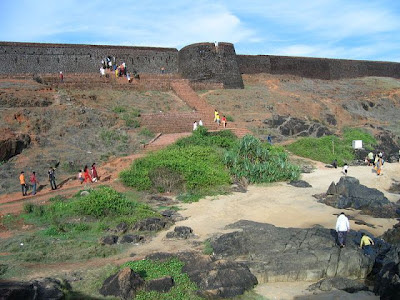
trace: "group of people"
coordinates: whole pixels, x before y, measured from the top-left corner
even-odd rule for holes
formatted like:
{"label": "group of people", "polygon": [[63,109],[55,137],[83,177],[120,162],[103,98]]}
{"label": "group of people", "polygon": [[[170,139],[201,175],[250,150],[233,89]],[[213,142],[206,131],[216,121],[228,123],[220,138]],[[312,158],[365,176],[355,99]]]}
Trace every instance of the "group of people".
{"label": "group of people", "polygon": [[[24,171],[21,171],[19,178],[20,183],[23,197],[28,195],[27,191],[28,191],[29,187],[32,187],[32,190],[31,195],[36,195],[39,184],[39,180],[38,179],[35,171],[33,171],[29,178],[29,182],[27,184],[27,180],[26,180]],[[51,167],[49,167],[48,174],[48,179],[52,190],[56,190],[57,188],[55,173],[55,168]]]}
{"label": "group of people", "polygon": [[[340,247],[340,248],[344,248],[346,245],[346,240],[347,234],[350,230],[350,226],[349,221],[346,215],[342,212],[338,217],[336,223],[337,240]],[[373,239],[368,236],[364,233],[361,233],[361,238],[359,247],[363,250],[365,255],[369,255],[369,256],[373,254],[373,250],[372,247],[374,243]]]}
{"label": "group of people", "polygon": [[225,129],[227,125],[227,120],[225,115],[224,114],[222,118],[221,118],[218,111],[215,108],[214,115],[214,123],[215,121],[218,125],[218,126],[222,124],[222,125]]}
{"label": "group of people", "polygon": [[85,182],[96,182],[100,179],[99,178],[97,171],[96,165],[97,164],[93,163],[90,170],[86,164],[83,170],[79,170],[78,177],[78,179],[81,184]]}
{"label": "group of people", "polygon": [[[121,77],[126,77],[129,83],[133,82],[132,81],[132,77],[130,73],[128,72],[126,63],[124,62],[118,65],[116,61],[115,57],[108,56],[101,61],[100,74],[102,77],[107,76],[106,73],[107,68],[110,72],[114,72],[116,78]],[[140,79],[139,74],[135,71],[133,71],[133,77],[137,79]]]}
{"label": "group of people", "polygon": [[197,129],[199,126],[203,126],[203,123],[201,119],[198,121],[200,122],[194,121],[193,126],[193,131]]}
{"label": "group of people", "polygon": [[381,151],[374,154],[373,152],[369,152],[366,158],[365,157],[365,162],[366,162],[368,166],[373,166],[376,171],[377,175],[377,176],[381,175],[382,169],[384,162],[384,155]]}

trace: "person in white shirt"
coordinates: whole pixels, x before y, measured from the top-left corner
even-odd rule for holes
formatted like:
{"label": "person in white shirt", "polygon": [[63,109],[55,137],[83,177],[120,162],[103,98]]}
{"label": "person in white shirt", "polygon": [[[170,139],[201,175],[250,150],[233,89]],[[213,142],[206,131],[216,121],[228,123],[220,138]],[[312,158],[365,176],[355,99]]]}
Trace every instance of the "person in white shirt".
{"label": "person in white shirt", "polygon": [[197,129],[198,126],[197,121],[194,121],[193,126],[193,131]]}
{"label": "person in white shirt", "polygon": [[203,123],[201,119],[200,119],[198,124],[199,126],[203,126]]}
{"label": "person in white shirt", "polygon": [[349,174],[348,173],[348,169],[349,167],[346,162],[343,167],[342,173],[345,175]]}
{"label": "person in white shirt", "polygon": [[343,212],[338,216],[336,224],[336,231],[338,235],[338,241],[341,248],[345,247],[346,241],[347,232],[351,231],[350,230],[349,220],[348,219]]}

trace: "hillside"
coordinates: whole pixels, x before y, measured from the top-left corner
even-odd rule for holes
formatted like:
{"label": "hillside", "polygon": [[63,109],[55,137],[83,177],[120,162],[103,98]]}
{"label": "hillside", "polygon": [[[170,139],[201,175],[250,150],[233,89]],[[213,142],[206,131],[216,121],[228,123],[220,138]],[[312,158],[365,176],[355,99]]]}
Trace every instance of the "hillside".
{"label": "hillside", "polygon": [[[0,79],[0,127],[3,146],[0,170],[0,194],[19,191],[18,176],[21,170],[26,172],[37,171],[41,183],[47,183],[46,172],[48,167],[59,163],[57,174],[59,181],[74,175],[81,168],[94,162],[100,165],[111,159],[141,152],[142,146],[164,129],[190,132],[193,119],[203,116],[207,126],[212,129],[212,110],[216,108],[234,122],[229,122],[228,127],[247,128],[255,135],[264,139],[269,133],[273,138],[273,142],[287,142],[301,136],[310,135],[317,136],[327,133],[339,133],[342,128],[347,126],[364,128],[376,135],[383,135],[394,147],[400,133],[398,117],[400,113],[400,79],[371,77],[357,79],[327,80],[309,79],[285,75],[260,74],[256,75],[243,75],[245,86],[242,90],[219,89],[205,90],[200,88],[196,93],[209,105],[197,114],[193,111],[193,104],[185,101],[168,87],[174,78],[154,76],[129,85],[125,80],[112,78],[99,78],[95,75],[71,78],[59,85],[56,78],[14,79]],[[4,151],[7,144],[11,150]],[[145,127],[151,127],[154,132]]]}

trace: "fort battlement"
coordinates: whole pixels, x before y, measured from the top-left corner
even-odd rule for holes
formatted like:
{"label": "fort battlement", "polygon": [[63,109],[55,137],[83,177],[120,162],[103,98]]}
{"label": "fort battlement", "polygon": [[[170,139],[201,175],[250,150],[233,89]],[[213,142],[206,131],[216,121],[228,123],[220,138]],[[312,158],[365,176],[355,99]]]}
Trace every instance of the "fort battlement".
{"label": "fort battlement", "polygon": [[199,43],[186,46],[179,51],[174,48],[141,47],[96,45],[22,43],[10,42],[0,42],[0,75],[59,73],[60,70],[66,73],[98,73],[101,60],[108,56],[115,57],[117,63],[126,62],[129,71],[134,70],[143,74],[159,74],[162,67],[167,74],[175,74],[196,83],[222,84],[226,88],[243,88],[242,74],[268,73],[273,74],[286,74],[328,80],[372,76],[400,78],[400,63],[357,60],[350,60],[304,57],[296,57],[265,55],[237,55],[233,43]]}

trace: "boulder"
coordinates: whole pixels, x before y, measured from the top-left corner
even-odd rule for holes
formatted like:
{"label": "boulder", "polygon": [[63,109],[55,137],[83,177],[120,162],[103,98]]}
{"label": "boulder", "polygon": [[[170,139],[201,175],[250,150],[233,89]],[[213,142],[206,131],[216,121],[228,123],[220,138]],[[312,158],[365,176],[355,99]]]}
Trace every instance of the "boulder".
{"label": "boulder", "polygon": [[330,291],[334,289],[342,290],[347,292],[350,293],[355,293],[361,291],[368,291],[368,288],[364,283],[346,278],[340,277],[333,277],[335,278],[331,278],[323,279],[314,284],[310,285],[307,290],[314,291]]}
{"label": "boulder", "polygon": [[387,230],[381,237],[383,239],[387,242],[393,244],[399,244],[400,246],[400,222],[396,224],[395,224],[392,229]]}
{"label": "boulder", "polygon": [[181,221],[187,219],[177,212],[178,211],[172,210],[165,210],[160,213],[163,217],[164,217],[171,220],[171,221],[175,223],[176,222]]}
{"label": "boulder", "polygon": [[376,217],[383,217],[392,218],[397,216],[396,210],[398,206],[387,199],[382,192],[376,189],[370,188],[360,184],[358,179],[348,176],[343,176],[337,184],[331,183],[326,194],[320,195],[318,196],[319,202],[321,202],[334,207],[342,209],[351,208],[361,210],[366,214],[372,215]]}
{"label": "boulder", "polygon": [[166,234],[166,238],[170,238],[185,239],[191,238],[194,236],[192,228],[185,226],[176,226],[173,232],[169,232]]}
{"label": "boulder", "polygon": [[293,186],[301,188],[305,188],[312,187],[308,182],[301,180],[293,180],[288,183],[288,184]]}
{"label": "boulder", "polygon": [[165,219],[157,218],[148,218],[146,219],[141,221],[135,224],[133,228],[134,230],[143,231],[158,231],[163,229],[167,227],[168,223]]}
{"label": "boulder", "polygon": [[280,228],[272,225],[243,220],[226,227],[236,231],[212,238],[210,242],[216,257],[234,260],[239,259],[247,265],[257,274],[257,278],[263,282],[296,281],[313,281],[338,276],[353,279],[365,279],[372,269],[374,259],[364,255],[358,247],[361,238],[353,231],[348,236],[348,242],[346,248],[341,249],[336,245],[336,231],[318,227],[305,229],[295,228]]}
{"label": "boulder", "polygon": [[245,264],[237,262],[225,260],[218,260],[212,257],[192,252],[180,252],[176,254],[162,253],[151,254],[145,258],[149,259],[162,260],[170,259],[173,255],[185,263],[182,271],[188,275],[191,281],[195,282],[199,288],[198,293],[202,296],[208,298],[228,298],[243,294],[247,290],[251,289],[258,283],[256,278]]}
{"label": "boulder", "polygon": [[128,229],[128,225],[124,222],[119,223],[116,227],[116,231],[121,233],[125,233]]}
{"label": "boulder", "polygon": [[146,290],[149,291],[156,291],[161,293],[168,292],[174,285],[174,281],[172,277],[170,276],[166,276],[164,277],[147,281],[146,284]]}
{"label": "boulder", "polygon": [[70,288],[57,279],[51,278],[40,278],[27,282],[5,281],[0,281],[0,300],[14,300],[18,299],[35,300],[60,300],[65,298],[63,290]]}
{"label": "boulder", "polygon": [[124,243],[139,243],[144,241],[144,237],[140,235],[129,234],[125,234],[127,235],[123,235],[119,240],[119,243],[123,244]]}
{"label": "boulder", "polygon": [[108,235],[100,238],[100,243],[103,245],[111,245],[116,244],[118,240],[118,236],[114,235]]}
{"label": "boulder", "polygon": [[26,134],[14,134],[11,130],[7,129],[0,129],[0,161],[7,161],[12,157],[16,155],[21,153],[23,149],[27,148],[30,144],[31,140],[30,136]]}
{"label": "boulder", "polygon": [[123,299],[130,299],[134,298],[138,290],[144,286],[144,281],[139,274],[134,272],[128,266],[117,273],[108,277],[104,282],[99,292],[104,296],[114,296],[119,297]]}

